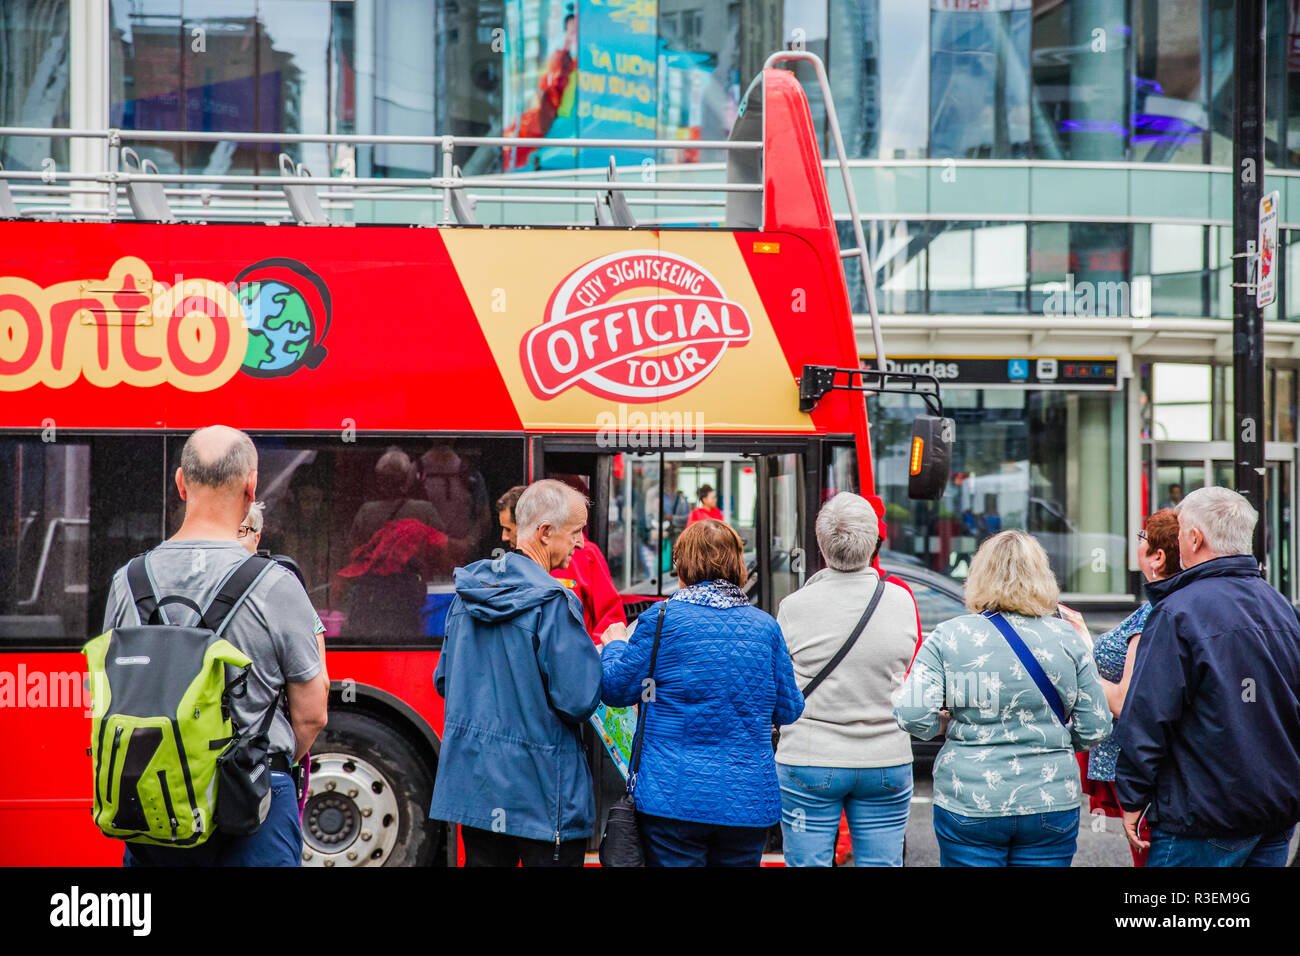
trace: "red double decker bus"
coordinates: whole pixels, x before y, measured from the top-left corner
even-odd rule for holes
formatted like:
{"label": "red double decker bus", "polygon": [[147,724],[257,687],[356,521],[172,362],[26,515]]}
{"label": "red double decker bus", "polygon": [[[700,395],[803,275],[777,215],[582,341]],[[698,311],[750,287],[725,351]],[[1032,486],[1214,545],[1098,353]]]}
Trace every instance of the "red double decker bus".
{"label": "red double decker bus", "polygon": [[[431,683],[452,583],[442,571],[418,574],[418,587],[393,590],[391,616],[356,614],[356,582],[340,576],[378,513],[404,502],[469,561],[502,547],[494,500],[512,486],[551,475],[582,483],[593,501],[588,536],[602,548],[629,613],[671,592],[670,548],[706,483],[745,542],[753,601],[769,612],[819,566],[811,519],[822,501],[839,490],[873,492],[863,388],[938,391],[918,377],[860,373],[845,275],[816,135],[802,88],[789,72],[767,68],[751,88],[729,145],[726,183],[569,183],[596,195],[589,227],[488,226],[472,223],[474,201],[509,212],[522,192],[554,196],[553,180],[442,178],[409,186],[433,190],[446,222],[433,226],[336,224],[333,203],[310,179],[263,177],[257,185],[282,186],[298,224],[269,224],[258,210],[238,221],[185,221],[160,173],[120,173],[117,133],[108,138],[115,175],[96,178],[109,200],[99,213],[50,218],[42,212],[0,222],[0,581],[0,864],[119,864],[123,847],[98,833],[90,816],[89,701],[80,646],[100,630],[111,572],[174,532],[183,513],[172,478],[188,433],[216,421],[248,430],[259,449],[259,497],[267,504],[263,548],[294,558],[325,627],[331,688],[329,724],[315,745],[305,824],[305,865],[426,865],[455,860],[455,840],[427,814],[437,769],[444,708]],[[634,223],[641,195],[681,209],[689,189],[727,208],[721,227]],[[359,204],[373,183],[338,178]],[[135,215],[118,215],[122,187]],[[925,470],[921,446],[912,473]]]}

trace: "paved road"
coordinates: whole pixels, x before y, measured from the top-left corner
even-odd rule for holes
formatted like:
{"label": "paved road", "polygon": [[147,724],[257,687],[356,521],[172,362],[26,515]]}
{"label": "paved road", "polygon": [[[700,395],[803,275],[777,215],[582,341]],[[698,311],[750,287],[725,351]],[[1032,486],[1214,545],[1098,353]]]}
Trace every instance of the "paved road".
{"label": "paved road", "polygon": [[[1118,818],[1093,817],[1087,812],[1086,807],[1082,807],[1077,849],[1072,865],[1076,867],[1132,867],[1132,858]],[[933,786],[928,766],[917,764],[915,770],[914,793],[906,839],[905,866],[938,866],[938,850],[932,822],[932,800]],[[1293,859],[1300,843],[1300,827],[1291,846]]]}
{"label": "paved road", "polygon": [[[1085,809],[1080,809],[1081,816],[1078,845],[1072,866],[1131,866],[1133,862],[1118,818],[1092,818]],[[938,850],[932,820],[932,800],[933,786],[928,767],[917,765],[913,799],[907,833],[904,866],[939,866]],[[1094,832],[1094,823],[1103,826],[1100,831]]]}

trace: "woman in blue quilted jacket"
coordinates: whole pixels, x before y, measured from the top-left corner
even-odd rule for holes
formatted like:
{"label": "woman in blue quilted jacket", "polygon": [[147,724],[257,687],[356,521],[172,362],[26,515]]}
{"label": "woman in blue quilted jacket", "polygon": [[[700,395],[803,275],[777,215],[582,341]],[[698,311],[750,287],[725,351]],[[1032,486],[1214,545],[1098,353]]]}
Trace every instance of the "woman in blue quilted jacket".
{"label": "woman in blue quilted jacket", "polygon": [[691,524],[679,537],[672,553],[681,586],[664,605],[662,636],[651,684],[650,658],[660,606],[656,604],[641,614],[629,638],[616,626],[605,633],[602,698],[610,706],[625,706],[645,700],[644,739],[634,795],[646,862],[649,866],[758,866],[768,830],[781,819],[781,801],[771,740],[771,726],[792,724],[804,709],[784,638],[774,618],[750,604],[742,589],[746,579],[742,542],[736,531],[722,521],[707,519]]}

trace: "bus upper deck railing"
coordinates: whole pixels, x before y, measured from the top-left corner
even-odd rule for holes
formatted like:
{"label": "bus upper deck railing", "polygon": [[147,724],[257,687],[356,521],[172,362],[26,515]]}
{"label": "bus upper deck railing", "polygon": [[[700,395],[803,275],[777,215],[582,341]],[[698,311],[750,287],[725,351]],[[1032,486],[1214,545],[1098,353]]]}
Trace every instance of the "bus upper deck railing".
{"label": "bus upper deck railing", "polygon": [[[728,206],[718,198],[682,199],[691,193],[707,196],[764,193],[764,182],[733,182],[730,162],[722,181],[692,179],[691,175],[716,169],[716,164],[655,164],[632,179],[622,179],[612,154],[606,168],[563,171],[564,179],[541,171],[465,177],[453,161],[457,147],[659,151],[716,151],[728,155],[766,149],[763,139],[703,140],[478,137],[443,134],[429,136],[82,129],[0,127],[0,140],[7,136],[103,141],[103,167],[96,170],[87,150],[75,153],[77,170],[0,171],[0,215],[118,219],[123,188],[135,218],[150,221],[233,219],[286,221],[285,208],[294,221],[312,225],[329,224],[331,212],[352,213],[362,203],[429,202],[431,219],[442,225],[477,225],[476,203],[495,203],[503,212],[501,225],[557,225],[541,220],[505,222],[504,211],[523,202],[555,209],[570,203],[581,225],[728,225],[726,216],[704,215],[712,208]],[[376,146],[437,148],[441,154],[440,175],[425,177],[356,177],[354,157],[336,157],[352,175],[315,176],[285,153],[279,155],[280,175],[148,171],[149,160],[141,160],[125,143],[323,144],[334,147]],[[876,278],[857,203],[825,65],[815,53],[785,50],[771,54],[764,68],[800,61],[814,68],[826,112],[827,124],[847,199],[855,246],[838,243],[840,258],[859,260],[879,369],[887,367],[874,289]],[[656,215],[638,221],[631,207],[650,207]],[[15,186],[26,208],[19,210],[8,182],[34,184]],[[124,159],[135,157],[136,172],[122,169]],[[577,194],[572,198],[540,195],[536,192]]]}
{"label": "bus upper deck railing", "polygon": [[[689,212],[680,222],[720,222],[721,216],[694,213],[724,207],[722,194],[763,191],[762,183],[694,181],[689,177],[716,170],[717,164],[657,164],[649,177],[643,167],[632,169],[633,179],[619,179],[613,167],[463,176],[452,160],[457,148],[544,148],[582,150],[690,151],[762,151],[762,142],[736,141],[523,138],[442,135],[428,136],[277,133],[0,127],[0,136],[101,142],[104,156],[97,166],[83,162],[83,168],[60,170],[51,163],[38,170],[1,170],[0,215],[52,218],[128,218],[123,192],[136,218],[175,220],[247,219],[266,221],[334,222],[323,210],[354,212],[358,203],[428,203],[438,224],[467,224],[477,201],[501,205],[569,206],[594,212],[586,222],[600,224],[600,193],[620,192],[626,205]],[[146,159],[131,171],[123,161],[136,155],[126,144],[226,143],[285,146],[313,144],[329,147],[431,147],[441,151],[441,174],[426,177],[334,175],[315,175],[282,152],[279,172],[219,173],[200,171],[160,171]],[[133,190],[155,198],[154,215],[142,214],[132,196]],[[303,217],[294,193],[301,197],[305,188],[310,209],[319,209],[319,215]],[[646,220],[647,225],[670,224],[663,216]],[[519,224],[550,224],[524,217]],[[377,221],[409,221],[405,216]]]}

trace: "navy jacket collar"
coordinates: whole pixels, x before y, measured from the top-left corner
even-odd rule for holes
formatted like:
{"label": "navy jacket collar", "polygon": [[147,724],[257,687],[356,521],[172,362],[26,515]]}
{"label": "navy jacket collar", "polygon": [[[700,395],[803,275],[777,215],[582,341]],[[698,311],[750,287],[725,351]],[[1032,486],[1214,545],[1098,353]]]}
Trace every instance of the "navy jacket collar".
{"label": "navy jacket collar", "polygon": [[1215,558],[1192,567],[1168,578],[1147,584],[1147,594],[1153,605],[1191,583],[1208,578],[1227,577],[1237,577],[1256,578],[1260,577],[1259,567],[1253,555],[1233,555]]}

